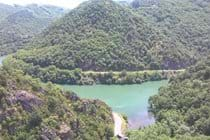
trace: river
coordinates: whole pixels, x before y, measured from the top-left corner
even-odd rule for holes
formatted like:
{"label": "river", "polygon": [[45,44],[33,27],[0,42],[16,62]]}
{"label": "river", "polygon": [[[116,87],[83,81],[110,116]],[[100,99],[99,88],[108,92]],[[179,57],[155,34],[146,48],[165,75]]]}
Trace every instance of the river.
{"label": "river", "polygon": [[[154,123],[155,121],[154,117],[148,113],[148,101],[149,97],[154,95],[158,93],[158,89],[162,86],[163,86],[167,85],[168,81],[164,80],[162,81],[147,82],[139,85],[138,84],[132,85],[102,85],[82,86],[62,85],[63,88],[67,90],[71,90],[78,94],[80,97],[90,99],[99,99],[103,101],[109,105],[113,110],[115,112],[124,114],[128,117],[129,127],[131,129],[137,129],[141,127],[147,126]],[[0,65],[2,65],[2,62],[5,57],[5,56],[1,57],[0,58]]]}
{"label": "river", "polygon": [[147,82],[139,85],[103,85],[83,86],[79,86],[63,85],[62,87],[66,90],[71,90],[78,94],[80,97],[90,99],[99,99],[103,101],[109,105],[113,110],[115,112],[124,114],[128,117],[129,127],[131,129],[137,129],[141,127],[147,126],[154,123],[155,121],[154,117],[150,114],[148,112],[148,101],[149,97],[154,95],[158,93],[158,89],[162,86],[163,86],[167,85],[168,81],[164,80],[162,81]]}

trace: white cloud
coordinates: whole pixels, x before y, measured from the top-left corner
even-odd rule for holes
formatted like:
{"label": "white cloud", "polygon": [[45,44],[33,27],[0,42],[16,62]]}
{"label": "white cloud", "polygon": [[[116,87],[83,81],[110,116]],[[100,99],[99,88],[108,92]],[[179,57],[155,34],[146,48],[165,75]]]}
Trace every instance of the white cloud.
{"label": "white cloud", "polygon": [[0,3],[3,3],[13,5],[11,4],[25,5],[34,3],[39,4],[48,4],[62,7],[71,8],[71,9],[76,7],[81,3],[87,0],[0,0]]}

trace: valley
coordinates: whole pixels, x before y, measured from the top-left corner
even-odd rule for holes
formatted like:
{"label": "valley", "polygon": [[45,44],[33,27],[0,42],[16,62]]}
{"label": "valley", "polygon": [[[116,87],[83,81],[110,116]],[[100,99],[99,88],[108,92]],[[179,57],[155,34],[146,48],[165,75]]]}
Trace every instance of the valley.
{"label": "valley", "polygon": [[116,140],[125,138],[131,140],[210,140],[210,134],[210,4],[210,0],[127,0],[123,1],[113,0],[85,0],[77,3],[73,0],[69,0],[66,6],[75,8],[69,9],[57,7],[55,1],[47,1],[55,6],[38,3],[28,5],[18,2],[22,5],[12,4],[0,4],[0,136],[0,140],[105,140]]}
{"label": "valley", "polygon": [[[126,115],[128,118],[128,125],[129,129],[137,129],[140,127],[144,127],[152,124],[155,122],[154,118],[150,113],[149,115],[148,108],[149,106],[148,101],[149,97],[150,97],[158,93],[158,89],[163,86],[167,86],[168,80],[159,80],[161,81],[146,82],[139,85],[136,84],[122,85],[111,84],[107,85],[86,85],[81,86],[77,85],[58,85],[62,88],[68,91],[72,91],[82,98],[91,99],[99,99],[103,101],[111,107],[114,112],[120,113]],[[162,70],[153,70],[149,71],[127,72],[135,76],[135,73],[144,74],[145,72],[148,73],[157,73],[155,72],[161,73],[163,72]],[[177,73],[182,73],[185,71],[183,70],[164,70],[164,71],[165,72],[172,73],[176,72]],[[100,72],[86,71],[85,74],[95,73],[96,74],[107,74],[110,72]],[[6,57],[5,55],[4,57],[0,57],[0,64],[1,66],[2,62]],[[122,72],[112,72],[118,75]]]}

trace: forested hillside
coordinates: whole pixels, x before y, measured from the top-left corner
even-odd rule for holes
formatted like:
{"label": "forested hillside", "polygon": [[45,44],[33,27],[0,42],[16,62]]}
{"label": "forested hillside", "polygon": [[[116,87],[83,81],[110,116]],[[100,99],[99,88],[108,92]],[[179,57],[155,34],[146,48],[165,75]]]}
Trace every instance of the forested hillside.
{"label": "forested hillside", "polygon": [[[173,79],[171,79],[169,87],[162,88],[159,90],[159,94],[154,96],[150,99],[150,109],[155,115],[157,122],[156,124],[141,131],[134,131],[130,133],[131,139],[150,139],[155,138],[163,140],[164,138],[167,140],[172,137],[171,139],[183,139],[208,140],[210,135],[210,107],[209,109],[210,101],[210,58],[190,68],[183,74]],[[197,135],[205,135],[209,137],[201,136]],[[196,136],[193,138],[189,136]]]}
{"label": "forested hillside", "polygon": [[143,7],[131,9],[126,6],[124,7],[110,0],[91,0],[84,3],[72,11],[43,32],[32,44],[36,48],[27,52],[25,56],[20,56],[25,62],[30,63],[44,67],[54,65],[58,68],[71,70],[77,68],[84,70],[105,71],[109,70],[118,71],[125,69],[130,71],[148,69],[177,69],[184,68],[194,63],[208,52],[209,42],[209,23],[210,19],[209,14],[209,7],[202,7],[198,4],[188,0],[181,1],[171,1],[163,0],[159,1],[157,5]]}
{"label": "forested hillside", "polygon": [[[135,70],[144,69],[151,61],[151,55],[146,52],[153,46],[158,39],[155,35],[152,28],[148,26],[146,22],[145,22],[130,10],[125,8],[110,0],[92,0],[82,4],[57,22],[42,33],[40,37],[34,42],[34,46],[37,47],[41,46],[42,48],[27,53],[30,54],[40,54],[38,55],[26,56],[24,61],[33,63],[45,67],[50,65],[54,65],[59,68],[64,69],[71,69],[80,68],[83,70],[94,70],[99,71],[108,70],[119,71],[124,69],[131,70]],[[37,53],[41,51],[43,53]]]}
{"label": "forested hillside", "polygon": [[[30,43],[31,49],[18,53],[13,57],[26,63],[27,67],[27,73],[40,78],[44,81],[55,81],[58,83],[72,83],[72,81],[66,82],[69,77],[79,79],[71,72],[80,69],[85,72],[89,70],[96,71],[121,71],[125,70],[130,71],[168,69],[178,69],[185,68],[193,64],[198,60],[205,57],[209,52],[209,25],[210,21],[209,12],[209,7],[201,7],[199,2],[185,0],[181,2],[163,0],[159,1],[149,1],[143,6],[132,8],[128,6],[123,6],[110,0],[90,0],[82,4],[77,8],[73,10],[45,30]],[[55,80],[49,80],[53,77],[57,77]],[[47,72],[50,69],[51,73]]]}
{"label": "forested hillside", "polygon": [[38,34],[55,20],[62,16],[62,15],[67,11],[63,9],[58,7],[45,5],[47,6],[40,6],[33,4],[34,5],[29,5],[25,7],[16,5],[12,6],[1,4],[0,5],[0,55],[6,55],[6,54],[15,52],[17,49],[21,48],[32,39],[33,36]]}
{"label": "forested hillside", "polygon": [[24,7],[16,5],[12,6],[0,4],[0,55],[14,52],[23,46],[27,48],[9,56],[3,61],[3,65],[0,69],[0,139],[11,140],[57,139],[90,140],[110,140],[113,136],[113,125],[112,110],[104,103],[98,100],[81,99],[75,93],[64,91],[51,83],[76,85],[91,84],[139,84],[146,81],[153,81],[171,78],[168,85],[159,89],[159,94],[149,98],[149,109],[154,115],[156,121],[153,125],[126,133],[130,140],[210,140],[210,17],[210,0],[135,0],[129,5],[128,1],[115,2],[111,0],[90,0],[85,2],[65,15],[58,19],[66,11],[57,7],[32,5]]}
{"label": "forested hillside", "polygon": [[210,1],[206,0],[149,0],[145,0],[146,6],[143,5],[141,0],[135,0],[135,6],[134,4],[135,11],[145,19],[154,29],[159,31],[163,35],[163,39],[159,47],[154,47],[152,50],[153,57],[157,58],[159,60],[170,67],[174,67],[178,63],[183,63],[184,68],[186,63],[194,63],[195,60],[199,59],[203,59],[203,56],[207,56],[209,54],[210,46],[210,15],[209,17],[210,11]]}
{"label": "forested hillside", "polygon": [[16,12],[17,12],[17,8],[12,6],[0,3],[0,12],[1,10],[0,15],[0,22],[6,18],[8,16]]}
{"label": "forested hillside", "polygon": [[20,71],[11,70],[8,66],[3,67],[5,68],[0,68],[0,139],[5,140],[45,140],[49,139],[53,140],[60,139],[65,140],[69,139],[80,140],[109,140],[113,135],[113,126],[112,112],[110,108],[104,103],[98,100],[90,100],[80,99],[75,93],[69,92],[65,92],[60,89],[54,85],[48,84],[43,85],[37,80],[33,79],[28,76],[24,76]]}

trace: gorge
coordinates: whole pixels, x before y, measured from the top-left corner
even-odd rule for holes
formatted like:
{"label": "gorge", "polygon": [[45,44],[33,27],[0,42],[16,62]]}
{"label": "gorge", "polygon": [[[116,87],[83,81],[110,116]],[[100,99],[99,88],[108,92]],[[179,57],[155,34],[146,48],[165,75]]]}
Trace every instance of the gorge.
{"label": "gorge", "polygon": [[[91,99],[99,99],[103,101],[111,107],[114,112],[120,113],[127,116],[128,118],[128,128],[133,129],[138,129],[138,128],[147,126],[153,124],[155,121],[154,117],[148,112],[148,108],[149,106],[148,101],[149,97],[150,97],[158,93],[158,89],[163,86],[167,86],[168,80],[162,80],[160,81],[156,81],[146,82],[141,84],[123,85],[85,85],[81,86],[77,85],[58,85],[62,88],[68,91],[72,91],[74,92],[82,98]],[[5,56],[1,57],[0,58],[0,65],[2,65],[2,61],[7,57]]]}
{"label": "gorge", "polygon": [[[110,0],[85,0],[78,7],[68,10],[51,6],[32,5],[24,6],[0,4],[0,57],[0,78],[0,139],[9,140],[117,140],[124,136],[130,140],[210,140],[210,15],[210,0],[134,0],[130,3],[126,1]],[[67,2],[72,5],[73,0]]]}

